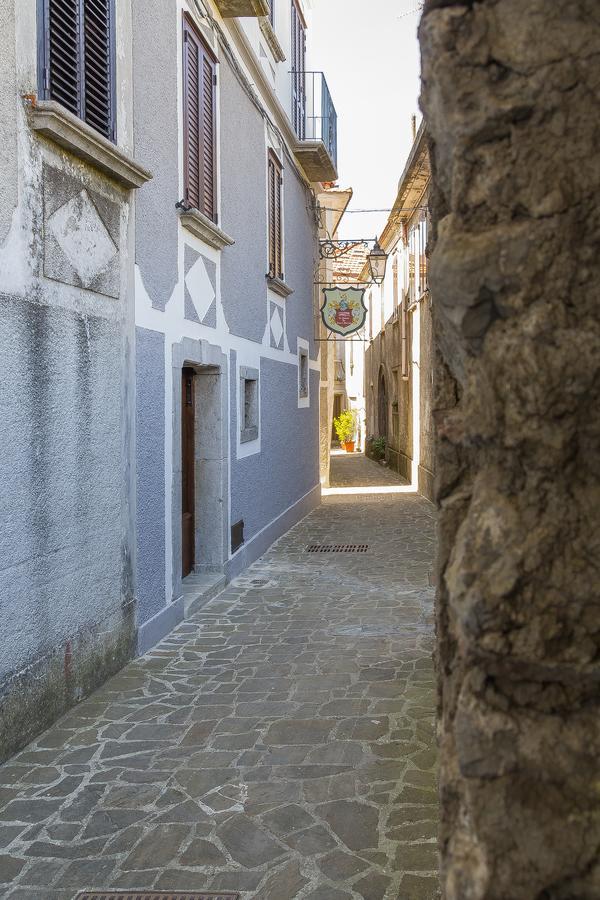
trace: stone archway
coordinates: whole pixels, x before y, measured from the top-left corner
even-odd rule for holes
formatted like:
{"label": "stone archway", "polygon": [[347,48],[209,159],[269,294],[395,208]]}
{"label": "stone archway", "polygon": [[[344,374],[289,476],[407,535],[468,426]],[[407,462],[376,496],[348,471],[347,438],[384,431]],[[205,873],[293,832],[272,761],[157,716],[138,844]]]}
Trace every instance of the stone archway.
{"label": "stone archway", "polygon": [[582,900],[600,896],[600,733],[598,561],[600,557],[600,303],[598,118],[592,112],[600,81],[600,23],[597,0],[550,3],[539,0],[427,0],[420,30],[423,60],[422,103],[431,140],[433,249],[430,272],[439,359],[436,375],[437,497],[440,506],[437,620],[441,718],[442,883],[445,900]]}

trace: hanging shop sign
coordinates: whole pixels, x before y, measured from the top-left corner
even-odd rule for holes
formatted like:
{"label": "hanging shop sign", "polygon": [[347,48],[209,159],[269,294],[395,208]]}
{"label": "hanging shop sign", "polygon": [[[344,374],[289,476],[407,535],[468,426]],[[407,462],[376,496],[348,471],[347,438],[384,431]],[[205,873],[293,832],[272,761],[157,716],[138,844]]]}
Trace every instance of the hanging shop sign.
{"label": "hanging shop sign", "polygon": [[357,332],[365,325],[367,309],[364,303],[365,289],[351,288],[325,288],[323,291],[324,299],[321,309],[322,320],[326,328],[335,333],[344,336]]}

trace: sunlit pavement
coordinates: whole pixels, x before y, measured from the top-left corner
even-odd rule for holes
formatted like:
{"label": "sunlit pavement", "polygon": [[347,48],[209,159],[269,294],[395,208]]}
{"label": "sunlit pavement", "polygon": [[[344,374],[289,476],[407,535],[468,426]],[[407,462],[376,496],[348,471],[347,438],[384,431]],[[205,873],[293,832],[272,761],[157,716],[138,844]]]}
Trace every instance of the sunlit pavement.
{"label": "sunlit pavement", "polygon": [[[70,900],[82,889],[240,890],[242,898],[334,900],[432,900],[437,894],[435,746],[431,575],[434,540],[434,507],[402,485],[394,474],[358,455],[333,457],[333,491],[317,509],[211,603],[146,656],[133,663],[0,770],[0,896],[28,900]],[[364,552],[306,552],[309,545],[369,545]],[[403,489],[393,494],[376,487]]]}

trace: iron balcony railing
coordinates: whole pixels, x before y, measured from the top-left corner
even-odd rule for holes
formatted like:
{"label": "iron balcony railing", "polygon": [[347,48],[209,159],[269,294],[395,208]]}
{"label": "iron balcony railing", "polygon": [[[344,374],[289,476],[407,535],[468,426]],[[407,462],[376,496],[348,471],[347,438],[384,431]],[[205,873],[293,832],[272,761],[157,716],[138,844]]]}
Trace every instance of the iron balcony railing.
{"label": "iron balcony railing", "polygon": [[292,71],[292,120],[297,137],[303,141],[321,141],[325,146],[332,161],[337,169],[337,115],[324,73],[315,71]]}

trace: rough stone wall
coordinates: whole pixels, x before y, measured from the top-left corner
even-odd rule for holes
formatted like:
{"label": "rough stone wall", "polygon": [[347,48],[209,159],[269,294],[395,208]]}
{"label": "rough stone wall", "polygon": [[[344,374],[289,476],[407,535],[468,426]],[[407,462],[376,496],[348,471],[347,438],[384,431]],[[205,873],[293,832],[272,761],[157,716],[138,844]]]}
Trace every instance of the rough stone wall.
{"label": "rough stone wall", "polygon": [[428,0],[420,29],[423,57],[423,106],[432,142],[434,247],[430,268],[440,355],[437,374],[438,475],[437,498],[441,509],[438,614],[441,725],[442,875],[446,900],[589,900],[600,897],[600,610],[598,597],[600,472],[600,181],[598,100],[600,93],[600,12],[597,0],[463,0]]}

